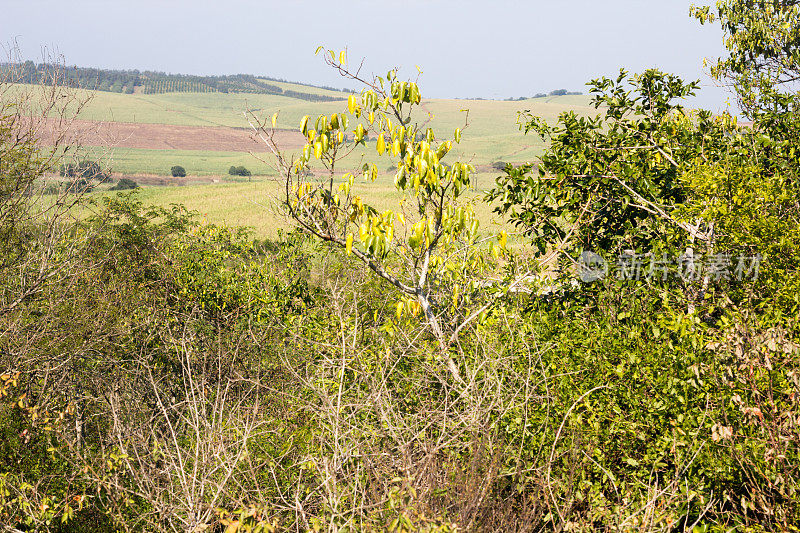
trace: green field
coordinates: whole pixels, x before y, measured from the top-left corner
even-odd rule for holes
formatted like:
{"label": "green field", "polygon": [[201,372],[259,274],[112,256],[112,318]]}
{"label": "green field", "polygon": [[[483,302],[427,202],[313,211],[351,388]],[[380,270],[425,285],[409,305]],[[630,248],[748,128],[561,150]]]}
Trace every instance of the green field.
{"label": "green field", "polygon": [[280,95],[229,93],[190,93],[138,94],[129,95],[96,91],[81,91],[92,99],[79,116],[87,120],[150,123],[197,126],[249,127],[243,113],[249,109],[257,113],[271,116],[276,110],[282,110],[282,115],[287,115],[292,122],[292,127],[305,114],[326,112],[331,113],[342,109],[342,102],[310,102]]}
{"label": "green field", "polygon": [[284,90],[284,91],[289,90],[309,94],[319,95],[345,99],[347,98],[347,94],[340,91],[336,91],[318,87],[289,82],[283,82],[259,78],[259,80],[269,84],[277,86]]}
{"label": "green field", "polygon": [[[304,115],[329,114],[343,110],[343,102],[308,102],[282,96],[209,93],[179,93],[148,95],[130,95],[94,92],[92,100],[80,116],[88,120],[153,123],[193,126],[221,126],[250,128],[243,114],[244,110],[251,109],[261,116],[270,116],[276,111],[280,111],[278,126],[293,130]],[[464,133],[462,142],[451,155],[480,165],[499,160],[520,163],[534,159],[543,147],[540,138],[522,135],[517,124],[518,111],[528,110],[551,121],[564,111],[573,110],[580,114],[590,114],[595,110],[588,106],[588,96],[563,96],[510,102],[491,100],[425,100],[416,119],[429,126],[441,137],[451,136],[456,127],[464,127],[466,115],[461,109],[469,109],[469,124]],[[197,174],[224,173],[231,159],[237,159],[230,153],[220,153],[219,158],[208,152],[176,153],[174,159],[159,151],[137,150],[116,150],[114,159],[119,162],[118,170],[130,173],[143,172],[166,173],[171,165],[164,164],[169,160],[183,158],[187,171],[191,166]],[[260,165],[246,153],[245,160],[250,160],[255,168]]]}
{"label": "green field", "polygon": [[[161,186],[143,187],[138,191],[139,198],[147,204],[166,206],[173,204],[181,204],[192,210],[197,211],[203,219],[210,223],[252,227],[257,238],[275,237],[280,229],[288,229],[293,226],[283,219],[277,206],[276,196],[279,192],[276,183],[270,180],[261,179],[250,182],[228,182],[182,186]],[[388,209],[397,210],[401,196],[394,186],[391,175],[383,174],[373,183],[357,180],[357,193],[363,196],[365,201],[380,211]],[[463,196],[465,203],[472,203],[480,221],[482,233],[496,232],[503,228],[512,233],[512,228],[504,224],[491,211],[491,206],[483,202],[483,186],[492,183],[495,174],[484,173],[477,176],[478,187],[474,192],[470,191]],[[96,198],[115,193],[99,191],[91,194]]]}
{"label": "green field", "polygon": [[[199,212],[211,222],[252,226],[260,236],[274,236],[285,224],[269,206],[269,188],[275,186],[263,177],[275,175],[270,165],[245,152],[238,152],[115,148],[107,158],[116,175],[150,174],[168,176],[172,165],[182,165],[190,176],[223,176],[222,183],[173,186],[145,187],[140,194],[147,203],[166,205],[179,202]],[[526,109],[548,120],[555,120],[561,112],[572,110],[580,114],[592,114],[596,112],[589,104],[589,96],[561,96],[514,101],[478,100],[424,100],[416,116],[420,125],[433,128],[439,138],[450,138],[456,128],[464,128],[468,108],[468,122],[460,145],[456,145],[448,158],[485,166],[477,178],[478,189],[489,189],[498,173],[486,172],[486,165],[496,161],[520,163],[534,160],[543,147],[542,140],[519,132],[518,113]],[[242,112],[249,108],[265,118],[280,110],[278,128],[296,129],[303,115],[329,114],[345,110],[345,102],[312,102],[276,95],[207,93],[127,94],[94,91],[83,93],[92,99],[81,113],[79,118],[98,121],[147,123],[192,126],[218,126],[250,128]],[[393,174],[387,168],[395,163],[387,154],[378,158],[373,139],[365,149],[359,149],[340,168],[341,172],[355,171],[365,162],[376,163],[382,175],[376,183],[363,185],[362,195],[379,209],[395,207],[399,196],[392,183]],[[485,231],[492,226],[491,208],[482,202],[482,192],[470,195]],[[251,183],[226,179],[228,168],[232,166],[246,166],[256,176]],[[271,82],[285,89],[311,91],[308,87],[284,82]],[[321,94],[338,94],[324,89],[316,89]],[[89,147],[90,151],[100,151],[101,147]],[[271,163],[269,154],[263,157]]]}
{"label": "green field", "polygon": [[271,175],[275,173],[268,164],[258,159],[259,156],[269,162],[270,153],[258,154],[258,157],[245,152],[204,151],[182,150],[156,150],[125,148],[116,148],[108,155],[108,164],[112,169],[114,173],[127,175],[146,174],[154,174],[168,176],[173,165],[183,166],[189,176],[227,176],[230,166],[244,166],[255,175]]}

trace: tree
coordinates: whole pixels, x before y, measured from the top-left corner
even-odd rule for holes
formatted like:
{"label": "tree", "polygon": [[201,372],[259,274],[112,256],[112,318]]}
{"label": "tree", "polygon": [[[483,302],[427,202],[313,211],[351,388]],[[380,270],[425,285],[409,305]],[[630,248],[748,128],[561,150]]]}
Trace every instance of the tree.
{"label": "tree", "polygon": [[229,175],[236,176],[249,177],[253,174],[244,166],[231,166],[228,171]]}
{"label": "tree", "polygon": [[526,112],[523,130],[536,133],[549,143],[537,166],[530,165],[508,168],[488,198],[502,202],[497,209],[530,235],[541,252],[550,249],[576,251],[591,249],[617,253],[621,248],[639,249],[664,233],[667,227],[682,230],[692,239],[707,240],[706,228],[676,218],[671,211],[687,199],[686,185],[679,177],[700,158],[712,162],[728,154],[730,135],[736,131],[730,116],[714,117],[708,112],[687,113],[676,100],[694,95],[697,83],[685,83],[676,76],[653,70],[631,77],[624,69],[616,79],[602,78],[590,82],[594,107],[605,112],[595,117],[579,117],[573,112],[564,112],[554,127]]}
{"label": "tree", "polygon": [[[84,159],[79,148],[80,140],[73,132],[72,123],[89,100],[68,89],[63,67],[54,60],[46,61],[37,71],[31,62],[20,63],[12,50],[8,62],[0,72],[0,279],[4,282],[0,310],[0,315],[10,311],[42,290],[46,283],[56,281],[69,272],[74,258],[83,253],[80,239],[71,240],[71,245],[60,249],[57,245],[72,228],[64,221],[65,213],[80,199],[68,194],[74,183],[56,192],[56,197],[43,202],[38,196],[46,191],[41,183],[44,174]],[[46,132],[51,145],[42,150],[39,138]],[[31,67],[37,73],[31,78]]]}
{"label": "tree", "polygon": [[800,3],[796,0],[724,0],[716,2],[716,10],[709,6],[693,7],[692,13],[702,24],[718,21],[726,33],[725,46],[729,53],[727,57],[717,59],[711,66],[711,74],[718,80],[728,83],[734,91],[740,107],[746,116],[769,129],[772,135],[788,135],[794,132],[793,141],[798,142],[798,112],[800,108],[797,86],[800,75]]}
{"label": "tree", "polygon": [[[674,374],[694,375],[698,381],[691,388],[704,393],[691,400],[682,399],[698,419],[709,420],[708,456],[697,461],[695,479],[724,470],[735,473],[732,477],[720,476],[704,487],[700,500],[720,502],[703,509],[691,504],[687,516],[699,516],[722,529],[731,514],[741,523],[780,531],[794,528],[799,517],[795,497],[800,486],[797,426],[783,423],[798,417],[797,391],[800,285],[797,274],[800,263],[800,181],[797,168],[798,124],[796,116],[798,93],[791,91],[800,52],[798,1],[718,1],[716,16],[722,21],[730,56],[719,60],[712,70],[720,79],[729,81],[754,127],[740,127],[731,115],[682,109],[679,100],[694,93],[698,85],[652,69],[633,77],[623,71],[616,79],[600,78],[589,83],[599,115],[591,118],[564,112],[554,127],[529,113],[523,115],[524,131],[537,133],[549,142],[536,167],[509,168],[489,197],[502,203],[499,208],[529,234],[542,251],[557,251],[568,267],[583,250],[605,251],[620,258],[678,252],[699,276],[639,278],[636,283],[610,278],[587,285],[565,286],[558,303],[566,308],[567,320],[576,316],[588,324],[601,323],[608,315],[617,319],[613,327],[596,333],[600,344],[615,336],[614,329],[624,330],[630,339],[663,338],[669,344],[663,355],[674,359]],[[735,277],[736,260],[744,255],[763,257],[756,279]],[[649,386],[647,411],[670,394]],[[617,345],[608,350],[613,357],[627,358],[637,348]],[[578,330],[557,319],[562,340],[572,338]],[[668,474],[651,461],[646,474],[666,481]],[[584,360],[580,373],[598,367],[593,355]],[[636,374],[651,364],[644,353],[634,366]],[[642,438],[653,458],[658,439]],[[712,20],[709,7],[694,12],[704,21]],[[637,317],[630,309],[643,304],[648,311]],[[677,340],[692,341],[682,349],[673,348]],[[595,354],[594,340],[582,348]],[[634,376],[624,383],[634,385],[639,379]],[[610,394],[625,395],[624,387]]]}
{"label": "tree", "polygon": [[183,166],[176,165],[172,167],[171,168],[171,175],[174,177],[185,177],[186,175],[186,171]]}
{"label": "tree", "polygon": [[[475,282],[488,269],[487,256],[480,250],[479,243],[486,243],[497,258],[506,244],[506,233],[480,238],[478,221],[470,205],[460,200],[470,183],[473,165],[458,161],[444,162],[453,146],[461,141],[462,128],[457,128],[449,139],[438,140],[433,130],[414,120],[414,110],[420,105],[422,97],[416,81],[400,81],[395,70],[369,80],[347,68],[344,53],[324,52],[325,61],[344,77],[361,83],[365,87],[360,96],[349,95],[346,111],[316,117],[304,116],[299,127],[307,142],[297,158],[287,158],[280,150],[275,140],[277,112],[270,123],[253,118],[252,125],[275,155],[284,180],[281,201],[289,217],[305,231],[323,241],[344,249],[402,295],[396,305],[398,322],[422,314],[454,378],[460,379],[458,369],[448,353],[463,328],[484,316],[494,300],[486,296],[487,288]],[[356,177],[351,171],[339,176],[339,167],[347,157],[366,145],[368,131],[377,139],[369,152],[396,158],[394,184],[403,196],[397,210],[379,211],[366,203],[357,192]],[[312,161],[318,161],[324,169],[324,178],[317,182],[305,178],[303,168]],[[375,181],[379,175],[376,163],[363,163],[361,173],[368,181]],[[468,126],[468,113],[465,109],[464,127]]]}
{"label": "tree", "polygon": [[102,183],[108,183],[111,179],[109,172],[103,169],[99,162],[84,159],[76,163],[68,163],[61,165],[59,170],[62,177],[78,178],[82,178],[86,180],[96,180]]}

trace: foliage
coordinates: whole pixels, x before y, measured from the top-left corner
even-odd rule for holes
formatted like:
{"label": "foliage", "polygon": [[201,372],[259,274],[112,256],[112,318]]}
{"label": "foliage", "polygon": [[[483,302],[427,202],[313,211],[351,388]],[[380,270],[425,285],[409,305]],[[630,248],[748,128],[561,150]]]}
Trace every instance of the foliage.
{"label": "foliage", "polygon": [[128,178],[121,178],[114,186],[109,189],[116,191],[120,190],[126,190],[135,189],[139,187],[135,180]]}
{"label": "foliage", "polygon": [[[769,67],[761,61],[771,53],[755,42],[777,17],[787,17],[792,3],[719,2],[718,7],[733,55],[717,64],[716,75],[730,77],[756,125],[741,129],[730,116],[712,117],[708,112],[687,112],[671,101],[690,95],[697,87],[655,70],[630,78],[623,71],[615,81],[604,78],[590,82],[601,117],[585,119],[564,113],[555,127],[528,115],[523,127],[551,140],[537,168],[508,168],[490,197],[502,201],[498,211],[509,214],[533,239],[541,251],[577,253],[587,249],[652,258],[674,250],[693,262],[755,254],[764,258],[756,279],[733,278],[730,270],[712,271],[708,264],[699,277],[614,279],[607,278],[590,285],[562,286],[558,302],[566,308],[556,321],[548,316],[556,310],[533,306],[536,324],[554,323],[551,345],[565,351],[553,368],[577,375],[568,384],[575,392],[555,392],[555,397],[578,397],[575,412],[591,428],[562,452],[574,463],[576,450],[588,443],[583,470],[599,477],[568,486],[573,494],[559,494],[557,485],[548,489],[559,520],[566,521],[563,503],[589,510],[583,520],[607,522],[616,516],[618,526],[737,528],[792,529],[799,519],[795,503],[800,480],[795,466],[799,450],[797,430],[784,422],[797,417],[798,323],[797,270],[800,215],[792,138],[798,133],[787,106],[764,106],[764,95],[775,95],[780,81],[753,73]],[[637,520],[600,512],[621,499],[631,502],[630,483],[641,483],[646,476],[665,488],[657,511],[644,501]],[[691,493],[677,491],[681,478]],[[784,103],[796,97],[784,92]],[[586,405],[589,393],[597,405]],[[698,15],[709,21],[708,9]],[[634,412],[635,418],[616,416]]]}
{"label": "foliage", "polygon": [[185,177],[186,175],[186,170],[181,166],[179,165],[175,165],[171,167],[170,171],[172,176],[175,177]]}
{"label": "foliage", "polygon": [[[31,60],[23,62],[0,63],[0,75],[5,71],[15,70],[20,83],[36,84],[49,82],[48,78],[54,70],[66,86],[83,88],[108,92],[124,92],[132,95],[136,87],[140,87],[145,94],[158,94],[172,92],[190,92],[207,93],[212,92],[262,94],[274,94],[314,102],[323,102],[341,100],[345,98],[344,90],[341,97],[282,88],[269,82],[282,80],[243,74],[224,76],[203,76],[172,74],[152,71],[102,69],[62,65],[57,63],[47,62],[36,64]],[[326,86],[321,88],[330,91],[340,92],[341,90]]]}
{"label": "foliage", "polygon": [[[800,192],[790,119],[757,120],[754,128],[738,128],[730,117],[686,112],[673,102],[695,88],[673,76],[650,70],[638,76],[593,81],[599,118],[564,115],[554,127],[528,116],[524,125],[551,141],[538,167],[506,165],[493,196],[543,250],[530,261],[587,248],[679,250],[710,254],[764,254],[757,277],[744,278],[708,271],[699,280],[607,277],[581,285],[568,267],[542,289],[528,276],[515,292],[488,288],[505,274],[497,265],[502,252],[510,274],[523,270],[521,259],[502,251],[504,235],[489,237],[483,250],[475,236],[475,215],[463,201],[470,168],[451,159],[461,131],[441,142],[409,114],[421,101],[416,82],[398,81],[395,71],[373,80],[344,113],[303,119],[304,154],[289,160],[272,144],[284,169],[284,209],[301,229],[263,242],[244,230],[208,224],[181,206],[149,207],[137,191],[95,199],[88,219],[70,210],[66,194],[45,203],[30,194],[46,171],[60,166],[18,127],[24,123],[5,107],[3,212],[0,227],[5,232],[0,297],[0,524],[12,531],[597,531],[792,531],[798,529],[800,478],[800,326]],[[355,175],[338,176],[343,154],[364,147],[367,130],[375,136],[375,151],[397,158],[395,179],[403,200],[396,212],[378,212],[358,196]],[[310,162],[327,168],[322,180],[306,171]],[[346,74],[345,58],[332,54],[329,63]],[[260,129],[272,141],[278,117]],[[55,223],[39,205],[57,206]],[[453,380],[443,375],[442,358],[448,358]],[[361,169],[371,180],[379,167],[370,164]],[[419,321],[425,302],[433,315]]]}
{"label": "foliage", "polygon": [[253,174],[244,166],[231,166],[229,169],[228,174],[232,176],[240,176],[249,177]]}
{"label": "foliage", "polygon": [[797,131],[798,96],[796,83],[800,77],[800,58],[797,51],[800,46],[800,4],[794,0],[771,0],[763,2],[755,2],[751,0],[724,0],[716,3],[715,10],[709,6],[693,7],[692,14],[702,23],[719,22],[726,34],[725,46],[729,53],[727,57],[718,59],[711,67],[711,74],[718,80],[728,82],[735,91],[741,110],[759,125],[763,123],[772,135],[798,142]]}
{"label": "foliage", "polygon": [[697,83],[684,83],[680,78],[652,69],[642,74],[631,77],[623,70],[616,79],[602,78],[590,82],[594,108],[604,110],[602,115],[586,118],[568,112],[561,115],[557,125],[551,126],[536,117],[525,115],[524,132],[534,132],[551,142],[535,170],[531,165],[507,169],[487,198],[500,201],[497,211],[507,215],[530,236],[541,252],[552,246],[571,251],[579,249],[605,250],[613,255],[625,247],[640,251],[669,228],[685,230],[693,237],[700,237],[699,228],[674,218],[671,211],[686,200],[688,192],[679,177],[700,158],[711,163],[727,156],[732,147],[729,141],[736,125],[730,116],[715,117],[704,111],[689,113],[673,101],[694,94]]}
{"label": "foliage", "polygon": [[100,163],[96,161],[83,160],[76,163],[67,163],[62,165],[59,169],[59,173],[62,177],[77,178],[82,178],[85,180],[96,180],[102,183],[110,182],[111,178],[110,173],[102,167]]}

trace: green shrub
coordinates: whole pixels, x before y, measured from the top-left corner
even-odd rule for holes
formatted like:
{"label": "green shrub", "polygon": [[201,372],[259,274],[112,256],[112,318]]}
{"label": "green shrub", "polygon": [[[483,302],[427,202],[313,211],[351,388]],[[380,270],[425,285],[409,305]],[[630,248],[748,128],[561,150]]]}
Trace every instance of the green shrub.
{"label": "green shrub", "polygon": [[229,175],[236,176],[250,177],[252,174],[248,169],[243,166],[231,166],[228,171]]}
{"label": "green shrub", "polygon": [[98,161],[82,160],[77,163],[70,163],[64,164],[59,167],[59,173],[62,177],[81,178],[88,180],[96,180],[102,183],[106,183],[111,180],[110,173],[100,165]]}
{"label": "green shrub", "polygon": [[183,166],[176,165],[170,168],[170,170],[173,177],[185,177],[186,175],[186,171]]}
{"label": "green shrub", "polygon": [[133,179],[127,178],[121,178],[116,185],[110,188],[110,190],[118,191],[119,190],[124,190],[135,189],[139,187],[137,183]]}

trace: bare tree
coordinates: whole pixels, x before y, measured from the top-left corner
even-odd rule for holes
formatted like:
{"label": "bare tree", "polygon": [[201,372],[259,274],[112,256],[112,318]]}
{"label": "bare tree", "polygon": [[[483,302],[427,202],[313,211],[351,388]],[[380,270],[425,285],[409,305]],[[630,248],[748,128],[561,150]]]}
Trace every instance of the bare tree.
{"label": "bare tree", "polygon": [[67,238],[74,225],[73,207],[82,201],[82,181],[77,177],[64,183],[46,182],[63,165],[85,156],[86,152],[81,143],[81,134],[74,126],[77,117],[91,97],[88,93],[68,86],[61,60],[46,54],[43,63],[37,68],[38,84],[27,83],[16,50],[12,49],[8,55],[9,61],[0,66],[0,276],[8,282],[0,296],[0,315],[12,311],[24,300],[40,292],[45,283],[65,280],[77,257],[82,256],[85,239]]}

